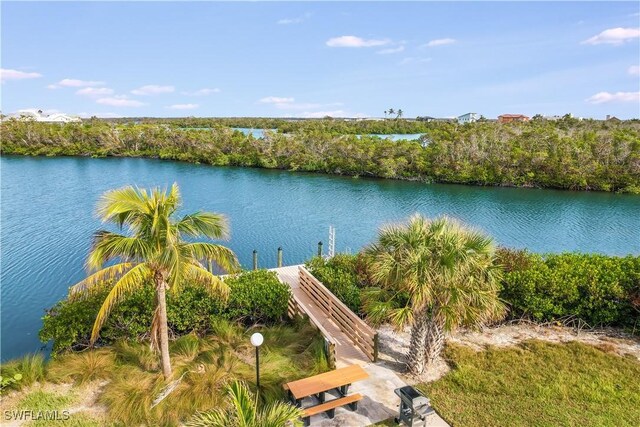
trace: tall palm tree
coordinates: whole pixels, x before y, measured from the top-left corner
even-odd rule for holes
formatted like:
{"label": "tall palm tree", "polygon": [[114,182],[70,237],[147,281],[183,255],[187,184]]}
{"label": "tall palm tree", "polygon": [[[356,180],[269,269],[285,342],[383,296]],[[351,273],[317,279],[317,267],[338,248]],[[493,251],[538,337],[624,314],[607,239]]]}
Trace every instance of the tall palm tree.
{"label": "tall palm tree", "polygon": [[395,114],[395,110],[392,108],[391,107],[388,111],[389,116],[393,116],[391,115]]}
{"label": "tall palm tree", "polygon": [[404,113],[402,109],[398,109],[397,111],[397,115],[396,119],[398,119],[402,117]]}
{"label": "tall palm tree", "polygon": [[289,425],[296,426],[301,425],[300,418],[303,414],[301,409],[284,402],[279,401],[269,404],[262,408],[258,408],[257,401],[244,383],[236,381],[227,386],[229,405],[225,408],[217,408],[213,410],[196,414],[185,426],[190,427],[281,427]]}
{"label": "tall palm tree", "polygon": [[[97,215],[105,222],[128,228],[128,235],[102,230],[95,233],[91,252],[87,261],[88,270],[98,270],[70,289],[70,298],[81,297],[107,281],[115,281],[98,313],[92,329],[91,340],[92,344],[98,339],[100,330],[114,306],[124,299],[132,290],[145,286],[154,286],[156,298],[156,308],[151,327],[151,341],[154,349],[160,348],[163,375],[167,378],[172,374],[168,346],[168,333],[166,299],[166,290],[177,293],[185,281],[196,282],[205,286],[213,293],[225,299],[228,294],[228,288],[221,279],[207,270],[203,263],[214,263],[228,272],[236,272],[239,266],[235,253],[221,245],[209,242],[186,242],[183,237],[194,238],[204,236],[213,239],[227,238],[228,232],[227,220],[223,215],[207,212],[198,212],[176,219],[175,215],[181,201],[178,185],[174,183],[169,192],[156,188],[149,191],[129,186],[104,193],[97,204]],[[110,261],[116,261],[116,264],[104,267]]]}
{"label": "tall palm tree", "polygon": [[385,226],[380,229],[377,242],[366,248],[372,278],[382,289],[391,290],[393,295],[403,295],[404,305],[398,305],[398,298],[389,297],[367,307],[374,320],[390,320],[398,329],[408,324],[412,325],[410,345],[407,357],[408,368],[412,373],[419,374],[439,355],[444,343],[444,333],[461,325],[477,326],[492,319],[499,318],[504,312],[504,307],[498,297],[498,286],[501,271],[494,261],[495,246],[491,238],[477,231],[467,228],[455,220],[445,217],[431,220],[419,215],[413,215],[406,224]]}

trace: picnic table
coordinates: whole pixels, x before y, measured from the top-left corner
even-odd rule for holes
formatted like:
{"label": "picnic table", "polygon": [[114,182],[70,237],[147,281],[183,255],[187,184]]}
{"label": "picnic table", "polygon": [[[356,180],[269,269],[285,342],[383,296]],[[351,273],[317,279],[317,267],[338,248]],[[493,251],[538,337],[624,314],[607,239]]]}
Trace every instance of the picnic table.
{"label": "picnic table", "polygon": [[335,390],[343,397],[347,396],[349,386],[354,382],[368,378],[368,374],[360,365],[352,365],[347,367],[338,369],[310,377],[290,382],[285,385],[285,389],[288,391],[290,399],[297,407],[301,407],[302,400],[306,397],[315,396],[319,399],[321,403],[325,403],[325,393],[330,391]]}

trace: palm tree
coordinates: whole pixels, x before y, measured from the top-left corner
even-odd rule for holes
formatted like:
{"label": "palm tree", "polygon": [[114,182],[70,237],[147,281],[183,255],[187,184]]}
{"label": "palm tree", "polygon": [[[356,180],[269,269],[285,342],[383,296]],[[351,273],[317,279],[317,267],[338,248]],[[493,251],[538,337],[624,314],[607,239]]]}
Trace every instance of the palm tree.
{"label": "palm tree", "polygon": [[[157,188],[148,191],[130,186],[106,192],[98,202],[97,213],[103,222],[116,224],[121,230],[125,225],[129,231],[128,235],[102,230],[95,233],[91,252],[87,261],[88,270],[98,270],[70,289],[70,298],[81,297],[91,292],[93,288],[109,281],[115,281],[96,317],[91,334],[91,345],[98,339],[100,330],[114,306],[124,299],[134,289],[145,286],[154,286],[156,298],[156,308],[151,327],[151,342],[154,349],[160,348],[163,376],[169,379],[171,368],[168,346],[168,333],[166,299],[166,290],[177,293],[185,281],[196,282],[205,286],[213,293],[225,299],[228,294],[228,288],[221,279],[207,270],[202,262],[215,263],[224,270],[234,273],[239,266],[236,256],[231,250],[221,245],[208,242],[185,242],[182,237],[194,238],[202,236],[217,240],[228,236],[227,220],[223,215],[207,212],[197,212],[178,219],[174,217],[181,201],[178,185],[174,183],[168,193]],[[106,263],[116,260],[116,264],[104,267]]]}
{"label": "palm tree", "polygon": [[301,425],[300,418],[303,414],[301,409],[281,401],[277,401],[258,409],[257,401],[243,382],[235,381],[227,387],[229,402],[227,408],[217,408],[213,410],[196,414],[185,426],[190,427],[282,427],[288,425]]}
{"label": "palm tree", "polygon": [[388,111],[386,110],[384,110],[385,120],[387,117]]}
{"label": "palm tree", "polygon": [[[374,320],[390,320],[396,327],[401,328],[408,324],[412,325],[410,345],[407,357],[408,369],[415,374],[420,374],[439,355],[444,343],[444,333],[452,330],[458,326],[478,326],[490,320],[499,318],[504,312],[504,307],[498,297],[498,286],[501,271],[494,261],[495,248],[492,239],[477,231],[467,228],[455,220],[445,217],[432,220],[416,214],[410,218],[407,224],[385,226],[380,229],[377,242],[366,248],[372,278],[382,289],[391,290],[393,297],[370,304],[367,308]],[[398,305],[398,295],[402,296],[403,305]]]}
{"label": "palm tree", "polygon": [[395,114],[395,110],[392,108],[391,107],[388,111],[389,116],[393,116],[391,115]]}
{"label": "palm tree", "polygon": [[402,117],[404,112],[403,111],[402,109],[398,109],[397,111],[397,115],[396,119],[398,119]]}

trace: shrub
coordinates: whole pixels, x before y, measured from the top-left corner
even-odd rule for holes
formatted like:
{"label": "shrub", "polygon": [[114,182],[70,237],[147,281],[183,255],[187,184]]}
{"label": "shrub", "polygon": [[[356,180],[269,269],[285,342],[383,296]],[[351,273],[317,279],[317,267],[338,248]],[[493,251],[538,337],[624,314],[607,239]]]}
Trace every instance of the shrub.
{"label": "shrub", "polygon": [[18,390],[35,382],[43,380],[45,376],[45,364],[44,355],[40,353],[28,354],[20,358],[8,361],[0,365],[0,392],[7,390]]}
{"label": "shrub", "polygon": [[[53,308],[49,309],[43,318],[43,326],[39,334],[41,341],[46,342],[53,340],[53,354],[67,350],[80,349],[88,346],[92,327],[98,312],[109,290],[109,286],[104,286],[81,299],[59,301]],[[169,327],[174,335],[182,335],[194,331],[198,333],[206,332],[213,319],[221,315],[225,304],[218,298],[213,296],[200,286],[186,284],[178,294],[168,293],[167,298],[167,310]],[[129,295],[113,309],[100,333],[100,344],[108,344],[120,339],[144,338],[148,333],[153,315],[155,302],[154,290],[150,287],[141,287]]]}
{"label": "shrub", "polygon": [[320,257],[315,257],[306,263],[306,265],[316,278],[322,282],[332,293],[353,311],[360,314],[362,308],[358,272],[356,268],[357,264],[357,256],[348,254],[339,254],[327,260]]}
{"label": "shrub", "polygon": [[290,293],[289,287],[278,279],[276,273],[265,270],[258,270],[243,273],[237,276],[228,278],[226,282],[230,288],[230,295],[227,310],[227,316],[231,319],[239,319],[249,323],[272,322],[280,320],[286,315]]}
{"label": "shrub", "polygon": [[640,314],[633,306],[634,295],[640,285],[640,257],[618,257],[590,254],[567,253],[561,254],[540,255],[519,253],[516,255],[502,256],[503,259],[519,259],[517,268],[508,269],[504,277],[501,296],[511,307],[511,317],[527,316],[536,321],[549,321],[568,316],[577,317],[592,326],[607,325],[630,326],[637,322]]}

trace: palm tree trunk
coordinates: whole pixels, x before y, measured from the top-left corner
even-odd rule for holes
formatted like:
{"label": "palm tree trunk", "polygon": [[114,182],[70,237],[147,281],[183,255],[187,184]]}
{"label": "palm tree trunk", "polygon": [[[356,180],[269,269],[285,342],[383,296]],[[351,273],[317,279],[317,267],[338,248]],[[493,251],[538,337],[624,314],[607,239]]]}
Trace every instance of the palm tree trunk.
{"label": "palm tree trunk", "polygon": [[158,331],[160,346],[162,369],[165,379],[168,379],[172,374],[170,361],[168,335],[168,327],[166,301],[166,283],[161,272],[156,272],[154,278],[156,285],[156,291],[158,308],[159,322],[159,326]]}
{"label": "palm tree trunk", "polygon": [[414,318],[415,319],[411,331],[410,347],[407,356],[407,366],[409,371],[413,374],[423,374],[425,366],[425,356],[424,345],[427,334],[428,320],[424,311],[417,314]]}
{"label": "palm tree trunk", "polygon": [[424,345],[424,356],[426,365],[431,365],[437,358],[440,354],[444,345],[445,340],[444,337],[444,322],[440,319],[434,319],[432,318],[427,321],[426,333]]}

